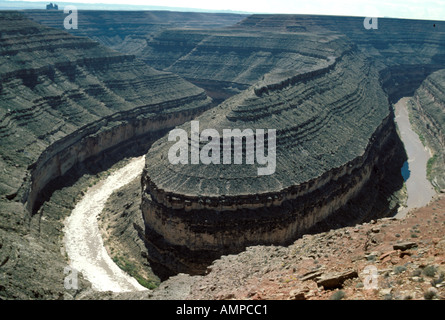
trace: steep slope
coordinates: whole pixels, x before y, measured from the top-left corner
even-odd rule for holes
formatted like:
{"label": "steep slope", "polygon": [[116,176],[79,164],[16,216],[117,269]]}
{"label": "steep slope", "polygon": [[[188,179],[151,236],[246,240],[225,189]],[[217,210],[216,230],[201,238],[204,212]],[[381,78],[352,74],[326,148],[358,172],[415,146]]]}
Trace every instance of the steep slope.
{"label": "steep slope", "polygon": [[[428,74],[441,68],[445,63],[444,46],[445,34],[443,21],[406,20],[382,18],[378,20],[378,29],[367,30],[364,26],[364,18],[352,17],[318,16],[307,15],[251,15],[231,27],[212,31],[179,29],[171,30],[163,30],[146,38],[146,46],[135,54],[143,60],[159,69],[172,71],[203,87],[216,98],[225,98],[254,83],[264,74],[279,66],[284,69],[298,68],[305,64],[311,64],[320,52],[316,50],[320,43],[328,40],[333,33],[344,35],[350,39],[363,54],[372,58],[374,63],[379,67],[384,85],[393,103],[403,96],[410,96]],[[306,43],[299,43],[306,33],[314,35],[312,47]],[[124,52],[128,48],[122,47],[118,49]]]}
{"label": "steep slope", "polygon": [[[167,125],[172,113],[192,108],[205,108],[209,102],[203,91],[186,82],[174,75],[157,71],[146,66],[132,56],[126,56],[105,48],[85,38],[72,37],[64,32],[42,27],[19,16],[15,17],[2,19],[2,54],[4,61],[1,66],[2,88],[2,140],[6,148],[2,148],[2,161],[17,168],[10,174],[3,175],[2,192],[10,197],[18,192],[26,173],[25,166],[31,166],[33,172],[39,171],[44,166],[48,166],[57,153],[68,148],[74,149],[76,142],[89,136],[98,135],[93,139],[100,139],[92,146],[95,150],[84,149],[80,154],[73,155],[76,159],[63,164],[54,174],[45,174],[44,179],[51,179],[66,172],[75,162],[79,162],[133,136],[137,136],[157,128],[148,129],[150,116],[162,116]],[[113,139],[98,134],[114,127],[122,132]],[[132,129],[125,126],[125,118],[131,119],[136,125]],[[41,183],[33,175],[33,183],[44,186],[48,180]],[[36,195],[30,194],[31,208]],[[21,195],[21,200],[27,201],[26,195]],[[183,111],[181,117],[185,116]]]}
{"label": "steep slope", "polygon": [[[135,23],[121,19],[128,13],[104,13],[80,15],[87,27],[77,31],[133,56],[119,54],[84,38],[68,36],[65,32],[44,28],[17,15],[2,13],[2,43],[0,100],[2,108],[1,143],[1,207],[0,264],[2,268],[1,297],[43,297],[58,298],[63,296],[63,269],[66,264],[60,253],[61,220],[74,200],[72,183],[77,180],[87,165],[96,166],[129,153],[140,153],[161,136],[149,152],[142,182],[142,206],[146,230],[146,243],[151,260],[163,265],[165,276],[178,272],[202,273],[208,264],[222,254],[238,252],[253,244],[288,244],[303,233],[315,230],[322,223],[334,228],[340,219],[350,223],[388,214],[397,206],[390,197],[401,187],[400,166],[406,158],[395,131],[390,104],[402,95],[412,94],[429,74],[444,67],[445,24],[409,20],[379,19],[379,30],[365,30],[362,18],[270,15],[252,15],[232,28],[206,29],[222,25],[206,20],[204,30],[194,21],[187,30],[187,13],[178,24],[146,21],[143,15],[136,14]],[[258,176],[257,169],[265,165],[172,165],[168,160],[168,151],[172,144],[164,135],[169,129],[194,118],[211,105],[204,91],[165,70],[172,71],[200,86],[218,102],[231,98],[199,117],[200,129],[211,128],[222,134],[223,129],[277,129],[277,160],[274,175]],[[42,23],[62,25],[63,14],[41,13]],[[189,122],[181,126],[190,136]],[[157,71],[146,66],[142,61],[164,71]]]}
{"label": "steep slope", "polygon": [[[223,256],[207,268],[206,276],[189,279],[190,287],[188,291],[182,298],[199,300],[208,299],[224,300],[228,299],[251,300],[436,300],[445,300],[445,238],[443,232],[445,221],[445,196],[438,197],[427,206],[413,211],[403,220],[384,218],[345,228],[327,230],[318,234],[306,235],[287,247],[273,246],[260,246],[250,247],[240,254]],[[167,280],[165,286],[173,286],[175,282],[188,282],[183,276]]]}
{"label": "steep slope", "polygon": [[[153,249],[153,257],[180,272],[200,273],[207,263],[221,254],[239,252],[247,246],[257,244],[287,244],[306,232],[318,222],[342,209],[365,189],[377,196],[385,198],[385,192],[380,193],[377,186],[387,175],[393,175],[396,181],[400,173],[394,170],[403,158],[403,150],[397,137],[387,97],[380,85],[378,71],[369,65],[364,57],[345,44],[343,51],[308,70],[298,69],[286,72],[267,74],[262,81],[195,119],[200,125],[199,130],[212,129],[218,131],[222,140],[224,129],[276,129],[276,149],[271,149],[270,138],[266,138],[267,153],[276,152],[276,166],[270,174],[262,175],[258,173],[265,164],[246,164],[247,142],[243,143],[242,164],[224,163],[222,159],[216,164],[173,164],[168,155],[173,144],[166,136],[156,142],[149,151],[143,177],[142,207],[149,243]],[[389,213],[372,207],[380,200],[368,198],[368,208],[354,218],[365,216],[366,210],[373,210],[375,215]],[[180,126],[191,138],[191,123]],[[223,146],[215,151],[223,159]],[[187,150],[194,150],[190,137]],[[205,139],[201,138],[200,151],[205,145]],[[258,142],[259,136],[253,132],[253,140]],[[325,43],[326,47],[331,48],[331,43]]]}
{"label": "steep slope", "polygon": [[[220,254],[237,252],[252,244],[286,244],[328,217],[347,215],[351,221],[363,216],[364,190],[376,196],[367,200],[367,208],[376,215],[389,214],[395,207],[388,199],[401,184],[399,168],[406,156],[396,135],[390,104],[405,94],[411,94],[429,74],[443,67],[445,47],[444,22],[413,21],[380,18],[378,30],[366,29],[362,18],[285,15],[251,15],[233,27],[207,32],[192,30],[167,30],[154,37],[146,51],[146,57],[159,68],[176,72],[209,90],[207,79],[216,79],[218,88],[245,85],[247,89],[222,103],[219,107],[196,118],[200,123],[199,131],[210,128],[219,132],[220,142],[224,129],[276,129],[277,159],[271,175],[258,176],[260,165],[224,165],[222,160],[217,164],[173,164],[168,156],[173,143],[165,137],[156,142],[147,155],[147,163],[143,179],[142,208],[146,225],[148,242],[156,259],[180,272],[201,273],[206,263]],[[180,127],[189,136],[186,150],[193,150],[191,122]],[[254,154],[254,149],[248,149],[246,141],[241,155]],[[199,150],[209,151],[205,138],[200,141]],[[220,153],[219,160],[224,158],[222,148],[212,152]],[[383,180],[393,176],[393,184]],[[254,132],[252,141],[259,141]],[[350,212],[360,212],[356,217]]]}
{"label": "steep slope", "polygon": [[[134,152],[143,154],[154,139],[171,128],[195,116],[211,106],[211,101],[201,89],[173,74],[154,70],[132,56],[120,54],[86,38],[72,36],[65,32],[45,27],[27,19],[22,14],[11,12],[0,12],[0,76],[1,80],[0,95],[0,149],[1,245],[3,258],[1,262],[2,274],[0,293],[2,297],[59,297],[63,288],[63,268],[64,258],[60,251],[61,245],[60,235],[64,209],[47,212],[40,207],[56,190],[73,183],[63,175],[80,177],[86,164],[104,164],[110,159],[116,160]],[[72,201],[71,197],[58,203],[61,207]]]}

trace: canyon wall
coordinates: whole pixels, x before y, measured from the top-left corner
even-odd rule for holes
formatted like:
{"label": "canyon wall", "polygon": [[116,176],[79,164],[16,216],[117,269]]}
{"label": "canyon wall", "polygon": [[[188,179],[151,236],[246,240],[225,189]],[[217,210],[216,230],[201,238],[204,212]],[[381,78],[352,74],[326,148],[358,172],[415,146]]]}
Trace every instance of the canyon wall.
{"label": "canyon wall", "polygon": [[[212,101],[204,91],[176,75],[151,68],[134,56],[116,52],[89,39],[70,35],[64,31],[45,27],[26,18],[21,12],[0,12],[0,225],[0,297],[12,299],[61,299],[67,291],[64,287],[64,269],[68,264],[63,252],[63,220],[81,191],[74,186],[73,177],[82,180],[83,166],[105,168],[101,164],[122,159],[132,155],[133,149],[143,155],[154,140],[175,126],[193,118],[212,106]],[[87,289],[87,283],[79,278],[83,290]],[[46,201],[55,196],[58,200]]]}
{"label": "canyon wall", "polygon": [[[174,72],[206,90],[211,97],[220,102],[256,83],[267,73],[282,69],[277,72],[303,69],[318,63],[320,56],[326,56],[326,50],[338,50],[340,43],[339,37],[347,38],[380,69],[383,85],[393,103],[402,95],[412,95],[419,85],[429,74],[442,68],[445,64],[445,25],[443,21],[434,21],[384,18],[378,19],[378,29],[364,29],[364,18],[308,15],[224,15],[171,12],[92,12],[86,11],[78,16],[83,26],[77,30],[67,30],[76,35],[87,36],[123,53],[133,54],[157,69]],[[63,28],[63,12],[27,11],[26,15],[50,27]],[[338,43],[332,40],[336,36]],[[332,46],[325,46],[328,41]]]}
{"label": "canyon wall", "polygon": [[[342,168],[336,168],[328,171],[320,177],[294,187],[288,188],[279,193],[252,194],[235,197],[195,197],[166,193],[156,188],[146,175],[142,181],[144,193],[142,200],[142,208],[146,229],[146,242],[150,255],[149,259],[152,263],[161,265],[157,271],[161,277],[181,272],[195,274],[202,274],[210,263],[222,255],[235,254],[244,250],[247,246],[260,245],[288,245],[333,214],[340,215],[347,204],[365,190],[370,181],[377,185],[384,181],[384,163],[390,163],[396,157],[401,157],[403,150],[398,142],[393,123],[388,116],[377,131],[374,138],[380,143],[369,145],[364,155],[347,164]],[[383,213],[374,211],[370,216],[374,218]],[[350,211],[344,213],[354,216]],[[378,156],[382,151],[386,154]]]}
{"label": "canyon wall", "polygon": [[1,85],[2,122],[0,128],[2,143],[2,160],[4,167],[13,164],[14,169],[1,177],[1,191],[9,200],[18,197],[33,212],[39,209],[35,205],[41,190],[51,181],[64,174],[74,166],[102,152],[132,139],[171,128],[192,118],[210,106],[211,101],[202,90],[174,75],[151,69],[133,56],[119,54],[85,38],[74,37],[64,32],[43,27],[26,19],[22,15],[5,14],[2,23],[2,51],[3,63],[0,69]]}
{"label": "canyon wall", "polygon": [[[82,165],[104,161],[116,155],[123,157],[134,147],[141,152],[152,144],[142,179],[142,212],[146,226],[145,241],[152,261],[166,276],[179,272],[202,273],[209,262],[223,254],[236,253],[250,244],[287,244],[323,221],[333,221],[345,212],[350,219],[390,214],[398,206],[387,201],[402,184],[400,168],[406,157],[395,130],[391,105],[400,95],[414,93],[423,80],[445,65],[445,23],[409,20],[379,19],[379,30],[365,30],[362,18],[285,15],[252,15],[245,19],[239,15],[145,12],[79,12],[79,30],[63,30],[63,12],[28,12],[21,13],[0,12],[0,141],[0,266],[4,272],[0,278],[0,296],[10,298],[61,298],[66,291],[63,287],[65,261],[60,251],[62,220],[69,212],[73,196],[65,175],[81,174]],[[269,176],[258,176],[259,165],[171,165],[167,156],[170,145],[165,134],[174,126],[189,132],[191,119],[200,121],[200,129],[277,129],[276,172]],[[432,89],[418,91],[418,101],[424,100]],[[26,19],[25,15],[54,28],[48,28]],[[45,202],[54,192],[57,200]],[[102,43],[120,52],[109,50]]]}
{"label": "canyon wall", "polygon": [[[65,30],[76,36],[87,37],[111,48],[127,54],[139,54],[147,46],[147,42],[155,35],[165,29],[178,28],[183,28],[194,29],[198,28],[205,29],[220,28],[233,25],[248,16],[240,14],[184,12],[164,11],[117,11],[95,10],[78,10],[78,28]],[[64,29],[64,20],[68,15],[61,10],[57,11],[39,10],[25,10],[24,13],[27,17],[41,24],[57,29]]]}
{"label": "canyon wall", "polygon": [[[384,174],[400,182],[400,166],[406,157],[395,132],[391,104],[404,95],[412,95],[426,77],[444,66],[445,39],[444,22],[387,19],[379,19],[378,29],[368,30],[363,26],[363,18],[286,15],[252,15],[232,27],[206,32],[199,30],[165,30],[154,36],[141,56],[158,68],[175,72],[206,87],[205,78],[249,87],[240,93],[236,93],[216,108],[195,119],[204,124],[200,129],[215,128],[221,133],[224,128],[277,129],[277,155],[276,172],[270,176],[257,176],[258,165],[172,165],[166,160],[170,145],[165,137],[157,141],[149,151],[142,184],[142,208],[147,230],[147,241],[155,260],[177,272],[202,272],[206,263],[220,254],[234,253],[252,244],[287,244],[325,219],[339,214],[353,202],[359,208],[357,197],[363,197],[364,190],[381,195],[366,205],[371,207],[389,197],[393,190],[385,194]],[[190,122],[179,127],[190,134]],[[392,211],[388,205],[386,215]]]}
{"label": "canyon wall", "polygon": [[[247,246],[258,244],[287,245],[319,222],[337,212],[358,195],[370,181],[383,181],[382,164],[390,162],[404,154],[398,142],[387,96],[379,84],[378,71],[371,67],[361,55],[346,45],[344,51],[310,70],[301,70],[288,78],[281,78],[285,73],[269,75],[255,85],[195,119],[200,122],[200,129],[213,128],[220,132],[225,128],[256,129],[276,128],[276,172],[269,176],[257,176],[258,164],[225,165],[221,164],[175,165],[168,162],[168,152],[172,144],[164,137],[157,141],[149,151],[142,181],[143,194],[141,207],[146,225],[146,239],[153,260],[168,267],[174,272],[202,273],[208,263],[222,254],[239,252]],[[190,122],[178,127],[190,133]]]}

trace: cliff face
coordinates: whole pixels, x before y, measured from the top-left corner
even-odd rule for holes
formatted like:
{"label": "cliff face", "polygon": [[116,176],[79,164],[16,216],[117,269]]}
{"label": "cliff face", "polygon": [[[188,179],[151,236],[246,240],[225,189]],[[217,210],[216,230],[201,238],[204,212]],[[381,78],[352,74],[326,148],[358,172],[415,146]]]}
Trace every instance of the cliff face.
{"label": "cliff face", "polygon": [[174,126],[204,110],[211,103],[204,92],[174,75],[153,70],[134,58],[111,51],[85,38],[72,37],[63,32],[42,27],[18,15],[6,14],[2,22],[2,56],[4,61],[1,66],[2,88],[1,92],[2,114],[1,136],[2,140],[2,159],[4,166],[15,166],[15,171],[2,175],[1,192],[9,197],[20,194],[20,200],[28,203],[28,208],[33,209],[40,190],[50,181],[66,172],[77,163],[132,138]]}
{"label": "cliff face", "polygon": [[[445,41],[444,23],[440,21],[406,20],[382,18],[378,19],[378,29],[366,30],[363,24],[364,18],[303,15],[227,15],[167,12],[98,12],[82,11],[78,18],[83,28],[68,31],[76,35],[87,36],[123,53],[133,54],[155,68],[174,72],[205,89],[209,95],[220,102],[255,83],[265,74],[279,69],[288,71],[302,69],[316,65],[327,52],[337,50],[342,45],[338,38],[347,38],[366,56],[370,58],[381,73],[381,77],[393,103],[403,94],[412,95],[419,85],[427,76],[445,65],[444,45]],[[60,12],[30,11],[26,15],[39,22],[57,28],[63,28],[64,15]]]}
{"label": "cliff face", "polygon": [[[142,208],[147,230],[147,239],[153,251],[153,256],[176,271],[200,273],[208,262],[222,254],[238,252],[252,244],[287,244],[327,217],[340,209],[360,192],[370,180],[380,181],[384,178],[378,171],[400,151],[386,95],[379,85],[378,73],[359,55],[347,46],[343,52],[311,70],[301,70],[288,78],[280,78],[283,74],[270,75],[254,86],[195,119],[200,123],[200,130],[213,128],[220,132],[227,128],[276,129],[276,171],[272,175],[258,176],[258,165],[192,164],[170,164],[167,155],[172,144],[164,137],[156,142],[148,152],[142,183],[143,187]],[[190,122],[178,127],[190,133]]]}
{"label": "cliff face", "polygon": [[[5,270],[0,278],[0,296],[16,298],[63,298],[63,269],[66,263],[60,253],[62,221],[72,203],[59,188],[71,190],[66,176],[82,174],[82,166],[125,155],[133,148],[140,153],[156,141],[147,155],[147,165],[142,176],[142,211],[146,226],[146,242],[151,260],[159,264],[167,275],[178,272],[201,273],[210,262],[222,254],[238,252],[250,244],[286,244],[329,218],[339,218],[343,212],[352,220],[376,214],[385,215],[395,207],[386,202],[401,181],[400,168],[405,159],[394,125],[390,105],[399,95],[412,93],[427,76],[444,65],[444,25],[441,21],[433,33],[430,22],[379,19],[379,30],[365,30],[362,18],[333,17],[254,15],[229,28],[220,28],[239,22],[240,16],[228,16],[161,13],[83,12],[78,18],[85,27],[71,33],[88,36],[121,52],[112,51],[93,41],[41,26],[16,13],[0,13],[0,113],[0,172],[0,267]],[[273,175],[258,176],[259,164],[247,165],[172,165],[167,158],[172,143],[163,135],[176,126],[190,135],[190,119],[199,120],[200,130],[215,129],[221,134],[224,129],[276,129],[276,169]],[[27,12],[36,19],[61,29],[65,15],[61,13]],[[211,110],[208,95],[224,103]],[[55,190],[56,202],[45,202]],[[164,71],[157,71],[147,66],[145,61]],[[205,91],[179,77],[185,78],[202,87]]]}
{"label": "cliff face", "polygon": [[[205,87],[205,79],[215,79],[222,84],[242,84],[250,87],[197,118],[201,129],[215,129],[221,134],[224,129],[277,129],[276,170],[272,175],[258,176],[258,165],[170,164],[167,155],[172,143],[164,137],[156,142],[147,154],[147,163],[142,182],[142,208],[147,230],[147,240],[155,258],[175,271],[199,273],[208,261],[221,254],[237,252],[252,244],[286,244],[327,218],[338,215],[353,202],[359,208],[358,200],[365,191],[380,194],[367,205],[372,206],[389,196],[394,190],[385,190],[384,176],[392,175],[396,181],[401,182],[399,168],[406,157],[395,132],[390,104],[403,95],[411,94],[429,74],[443,67],[444,40],[443,21],[434,25],[428,21],[402,21],[395,19],[379,19],[378,30],[366,30],[362,18],[301,16],[293,15],[252,15],[231,28],[209,32],[182,30],[166,30],[154,37],[145,51],[157,68],[173,71]],[[180,127],[189,137],[187,150],[192,150],[190,122]],[[389,214],[391,205],[381,211]],[[249,152],[243,149],[243,158]]]}
{"label": "cliff face", "polygon": [[[239,27],[235,24],[247,17],[242,15],[165,12],[142,12],[138,13],[126,12],[94,12],[82,11],[79,15],[79,25],[83,26],[77,30],[67,30],[73,34],[87,36],[121,52],[133,54],[154,68],[172,72],[181,76],[206,90],[207,94],[219,102],[245,89],[259,80],[266,73],[308,68],[315,66],[331,54],[335,54],[342,42],[336,34],[329,30],[322,28],[315,33],[289,33],[283,34],[266,29],[261,31],[261,36],[256,32],[243,26]],[[29,11],[27,15],[43,24],[58,28],[63,27],[63,14]]]}
{"label": "cliff face", "polygon": [[382,18],[378,18],[378,28],[368,30],[363,26],[364,18],[302,15],[253,15],[238,23],[236,27],[242,27],[253,31],[272,30],[279,32],[316,32],[323,29],[343,35],[352,41],[359,51],[369,58],[373,65],[378,68],[383,87],[388,94],[391,102],[395,102],[404,96],[412,96],[421,83],[429,74],[442,68],[445,64],[445,25],[443,21],[432,21]]}
{"label": "cliff face", "polygon": [[[140,153],[146,152],[153,140],[177,125],[191,119],[211,106],[211,101],[203,90],[173,74],[154,70],[133,56],[120,54],[86,38],[72,36],[65,32],[48,28],[26,19],[22,14],[11,12],[0,12],[0,146],[0,206],[1,212],[0,239],[2,275],[0,291],[11,289],[14,293],[1,292],[2,296],[17,295],[16,287],[24,287],[20,297],[33,296],[32,290],[36,290],[35,298],[45,294],[41,291],[57,278],[57,287],[63,287],[63,257],[60,253],[61,230],[60,221],[53,221],[40,210],[42,204],[55,190],[70,185],[64,174],[82,174],[82,166],[90,161],[105,162],[112,156],[116,159],[123,158],[133,149]],[[55,234],[60,236],[48,237],[41,233]],[[35,285],[33,281],[42,281],[41,286]],[[47,295],[52,295],[53,289],[48,289]],[[57,205],[63,206],[65,199]],[[51,269],[53,274],[47,277]]]}

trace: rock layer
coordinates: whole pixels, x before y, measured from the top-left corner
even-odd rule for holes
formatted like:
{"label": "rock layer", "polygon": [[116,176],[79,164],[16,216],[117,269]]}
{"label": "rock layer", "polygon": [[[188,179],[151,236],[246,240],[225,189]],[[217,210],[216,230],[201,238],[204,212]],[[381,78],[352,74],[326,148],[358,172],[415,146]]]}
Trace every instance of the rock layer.
{"label": "rock layer", "polygon": [[[173,71],[197,84],[219,100],[235,95],[216,108],[198,117],[202,128],[277,129],[277,169],[275,175],[257,177],[258,166],[173,166],[166,161],[168,148],[166,137],[158,141],[149,153],[143,179],[142,209],[146,223],[146,243],[150,255],[168,275],[180,271],[201,273],[209,262],[224,253],[238,252],[248,245],[262,243],[288,243],[315,224],[335,218],[348,207],[353,216],[361,214],[359,201],[370,210],[380,202],[382,214],[388,213],[384,197],[389,195],[385,179],[392,175],[397,179],[403,158],[389,106],[402,89],[404,94],[414,91],[425,77],[443,66],[445,55],[442,22],[431,32],[431,22],[379,18],[379,30],[364,30],[362,18],[335,17],[252,15],[234,27],[216,30],[178,29],[168,29],[169,25],[184,27],[181,23],[138,27],[146,15],[137,13],[139,23],[122,23],[131,13],[98,13],[103,21],[86,20],[90,27],[78,30],[128,55],[109,50],[95,42],[30,22],[17,13],[0,13],[1,62],[0,67],[1,142],[0,177],[0,239],[1,259],[0,296],[8,298],[63,298],[63,267],[67,264],[60,252],[60,238],[63,217],[72,201],[64,196],[40,207],[46,195],[68,183],[58,184],[58,177],[78,171],[79,165],[101,161],[136,146],[140,150],[173,127],[195,117],[211,105],[204,91],[173,74],[154,70],[143,63],[147,62],[165,71]],[[56,12],[58,28],[62,28],[63,15]],[[52,18],[43,18],[41,23],[53,23]],[[228,19],[212,26],[229,25]],[[56,213],[48,217],[48,206]],[[189,122],[181,128],[191,131]],[[37,214],[30,215],[24,205]],[[149,13],[153,19],[160,15]]]}
{"label": "rock layer", "polygon": [[[202,165],[172,165],[167,156],[172,143],[165,137],[157,141],[148,152],[143,178],[142,212],[154,250],[165,254],[172,248],[177,256],[169,265],[181,272],[201,273],[205,263],[221,254],[237,252],[250,245],[259,244],[287,244],[317,223],[338,210],[357,195],[370,179],[382,179],[376,172],[383,162],[395,156],[396,144],[394,125],[386,96],[378,82],[378,75],[357,53],[345,50],[341,55],[326,61],[326,67],[308,71],[275,82],[264,81],[225,102],[218,107],[196,118],[203,127],[199,129],[213,128],[220,132],[227,128],[253,129],[272,128],[277,130],[277,158],[276,173],[266,176],[257,176],[258,165]],[[188,123],[178,127],[190,131]],[[168,260],[173,255],[169,251]]]}
{"label": "rock layer", "polygon": [[[84,11],[79,18],[83,26],[77,30],[67,30],[74,34],[90,37],[123,53],[132,53],[155,68],[174,72],[205,89],[209,95],[219,101],[237,93],[260,80],[263,75],[278,68],[288,71],[307,67],[317,63],[317,57],[326,55],[324,50],[341,47],[340,41],[331,41],[333,36],[347,38],[379,68],[384,87],[388,92],[392,103],[404,96],[411,96],[420,84],[427,76],[445,65],[445,34],[443,21],[378,18],[378,29],[365,30],[363,18],[307,15],[253,15],[246,17],[242,15],[221,15],[169,12],[96,12]],[[51,27],[62,28],[64,15],[56,12],[28,11],[27,15],[36,20]],[[326,42],[331,43],[327,49]]]}
{"label": "rock layer", "polygon": [[[147,163],[142,182],[142,208],[147,230],[147,241],[152,250],[153,257],[176,272],[202,272],[206,263],[219,255],[237,252],[252,244],[286,244],[327,218],[337,215],[352,203],[356,204],[365,191],[380,194],[369,206],[381,201],[392,192],[384,194],[384,176],[392,175],[400,180],[399,168],[406,156],[396,135],[390,104],[401,95],[413,93],[426,76],[443,66],[444,33],[427,21],[402,21],[395,19],[379,19],[379,30],[365,30],[362,18],[301,16],[295,15],[252,15],[233,27],[207,33],[197,30],[166,30],[154,37],[145,51],[158,68],[172,71],[204,84],[206,78],[229,83],[244,84],[250,87],[197,118],[201,130],[212,127],[222,135],[223,129],[277,129],[277,157],[276,172],[269,176],[257,176],[258,165],[172,165],[168,159],[168,152],[173,143],[164,137],[156,142],[147,154]],[[180,127],[188,133],[190,150],[190,122]],[[265,56],[270,63],[260,63]]]}
{"label": "rock layer", "polygon": [[[152,69],[134,56],[121,54],[87,38],[76,37],[62,31],[42,26],[25,18],[23,14],[14,12],[0,12],[0,171],[0,248],[2,252],[0,284],[0,297],[5,298],[64,298],[64,268],[67,264],[61,249],[63,218],[77,194],[71,194],[53,203],[42,205],[57,189],[72,187],[72,177],[82,175],[83,167],[93,163],[105,163],[111,159],[118,160],[132,152],[145,153],[152,141],[178,124],[191,119],[211,106],[212,102],[203,90],[173,74]],[[79,278],[80,285],[85,289],[86,283]]]}
{"label": "rock layer", "polygon": [[15,14],[4,14],[2,21],[2,55],[4,62],[1,67],[2,88],[1,92],[2,118],[0,133],[3,145],[8,147],[2,148],[2,161],[4,166],[15,165],[15,169],[8,174],[2,175],[1,190],[9,199],[19,195],[21,201],[26,203],[29,210],[36,211],[35,203],[40,193],[51,180],[63,175],[75,165],[110,148],[139,137],[178,125],[209,107],[210,101],[202,90],[172,74],[157,71],[148,67],[133,56],[123,55],[107,49],[90,40],[71,36],[64,32],[46,28]]}

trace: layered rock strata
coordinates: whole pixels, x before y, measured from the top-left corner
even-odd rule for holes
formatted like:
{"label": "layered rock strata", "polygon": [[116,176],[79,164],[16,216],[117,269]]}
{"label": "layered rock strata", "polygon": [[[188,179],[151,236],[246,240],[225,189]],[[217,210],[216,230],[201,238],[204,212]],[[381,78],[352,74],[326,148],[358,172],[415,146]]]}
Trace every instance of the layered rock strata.
{"label": "layered rock strata", "polygon": [[[309,59],[308,55],[323,55],[324,45],[333,34],[345,36],[353,42],[362,53],[370,58],[382,73],[381,77],[393,103],[403,96],[411,96],[423,80],[431,73],[442,68],[445,64],[445,25],[443,21],[378,18],[378,29],[365,29],[364,18],[358,17],[302,15],[264,15],[258,14],[247,16],[168,12],[103,12],[82,11],[79,17],[83,27],[76,30],[67,30],[73,34],[88,36],[123,53],[131,53],[158,69],[170,71],[180,75],[206,90],[209,95],[219,101],[237,93],[260,80],[263,75],[279,67],[289,71],[317,62]],[[43,24],[62,29],[64,14],[60,12],[30,11],[25,13]],[[330,42],[333,48],[339,45],[334,42]]]}
{"label": "layered rock strata", "polygon": [[[275,174],[258,177],[258,165],[172,165],[167,161],[170,143],[165,136],[149,152],[142,182],[142,206],[146,227],[146,244],[152,259],[167,275],[178,272],[201,273],[209,262],[225,253],[235,253],[252,244],[287,243],[312,226],[335,217],[347,209],[352,216],[361,215],[360,204],[370,210],[379,202],[383,214],[388,212],[385,201],[386,178],[392,174],[397,179],[403,157],[394,127],[388,101],[395,101],[400,93],[411,94],[427,76],[445,64],[444,22],[403,20],[379,19],[379,30],[365,30],[362,18],[337,17],[252,15],[234,27],[216,30],[197,30],[195,21],[190,29],[168,29],[187,26],[186,17],[177,24],[156,18],[159,13],[149,13],[154,25],[138,12],[133,24],[127,12],[91,14],[86,27],[78,31],[131,56],[108,50],[95,42],[34,24],[17,14],[1,13],[0,111],[1,115],[0,204],[0,266],[3,272],[0,278],[0,297],[60,298],[63,293],[63,267],[67,265],[60,253],[61,218],[72,203],[71,198],[61,197],[64,190],[55,194],[57,200],[39,208],[46,190],[61,174],[77,171],[79,164],[110,159],[108,151],[125,154],[132,145],[148,147],[152,141],[179,123],[195,117],[209,106],[210,101],[203,91],[172,74],[153,70],[140,61],[135,56],[165,71],[172,71],[204,88],[208,94],[219,100],[234,96],[199,118],[201,129],[214,128],[221,134],[223,129],[277,129],[277,161]],[[62,29],[64,15],[58,12],[56,21],[45,12],[42,21]],[[30,216],[23,203],[39,214]],[[190,122],[182,127],[190,135]]]}
{"label": "layered rock strata", "polygon": [[[192,164],[170,164],[167,154],[173,143],[164,137],[156,142],[149,151],[142,181],[143,192],[141,205],[153,256],[176,271],[196,273],[202,272],[205,264],[222,254],[237,252],[252,244],[288,244],[318,222],[339,210],[359,193],[370,179],[383,179],[377,172],[382,163],[393,157],[396,144],[394,125],[387,98],[379,84],[378,72],[369,65],[361,55],[348,49],[343,51],[339,56],[326,59],[324,67],[307,70],[281,79],[275,74],[195,119],[200,122],[200,130],[213,128],[222,134],[223,129],[276,129],[276,172],[270,175],[258,176],[259,165]],[[190,122],[179,127],[190,134]],[[243,157],[247,153],[244,144]]]}
{"label": "layered rock strata", "polygon": [[[316,225],[348,208],[359,211],[357,197],[363,197],[366,192],[380,194],[367,205],[372,208],[376,202],[384,202],[385,176],[393,175],[396,181],[400,175],[397,171],[406,155],[395,133],[390,104],[402,96],[412,94],[427,76],[443,66],[445,48],[443,22],[385,19],[379,19],[379,29],[373,30],[365,29],[362,18],[286,15],[252,15],[233,27],[209,32],[200,30],[166,30],[153,37],[141,55],[160,68],[178,73],[205,88],[207,79],[251,87],[198,118],[203,129],[216,129],[222,135],[223,129],[277,129],[277,155],[276,172],[270,176],[257,176],[258,165],[173,165],[168,162],[169,141],[165,137],[157,142],[149,152],[142,182],[143,192],[142,208],[146,224],[148,243],[156,260],[178,272],[202,272],[206,262],[221,254],[237,252],[252,244],[286,244]],[[190,150],[191,129],[189,123],[179,128],[188,132]]]}
{"label": "layered rock strata", "polygon": [[414,100],[422,117],[422,119],[442,148],[445,149],[445,68],[430,75],[415,92]]}
{"label": "layered rock strata", "polygon": [[[78,10],[78,28],[65,30],[72,34],[78,36],[88,37],[105,45],[126,54],[134,54],[140,57],[140,53],[147,47],[149,41],[157,34],[166,29],[178,28],[197,29],[195,28],[205,29],[220,28],[233,25],[246,17],[246,15],[237,14],[233,14],[163,11],[113,11],[91,10]],[[26,16],[39,23],[57,29],[64,29],[64,20],[68,15],[61,10],[57,11],[37,10],[24,10]]]}
{"label": "layered rock strata", "polygon": [[0,68],[2,117],[0,132],[2,143],[2,164],[6,168],[12,165],[14,169],[1,176],[1,193],[11,199],[18,196],[22,202],[26,202],[28,209],[34,211],[39,208],[35,205],[42,189],[52,180],[63,175],[75,165],[127,141],[152,133],[156,138],[156,132],[171,128],[195,116],[210,106],[210,100],[203,91],[175,75],[151,69],[133,56],[119,54],[85,38],[74,37],[64,32],[46,28],[15,14],[2,14],[2,29],[1,47],[3,63]]}
{"label": "layered rock strata", "polygon": [[[0,12],[0,223],[0,297],[7,299],[60,299],[68,292],[64,286],[64,268],[69,264],[63,252],[63,220],[81,191],[70,177],[82,175],[82,166],[88,165],[92,159],[100,164],[112,160],[117,161],[125,157],[135,150],[141,154],[145,153],[153,140],[177,125],[191,119],[211,106],[211,100],[203,90],[173,74],[154,70],[133,56],[121,54],[87,38],[75,37],[63,31],[42,26],[25,18],[20,12]],[[88,285],[79,274],[79,290],[85,290]],[[58,199],[42,203],[51,196]]]}

